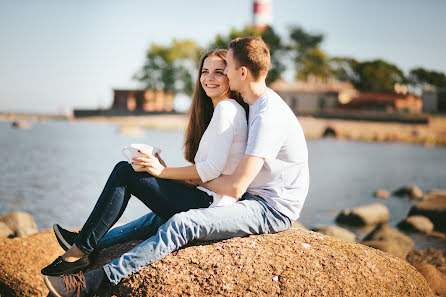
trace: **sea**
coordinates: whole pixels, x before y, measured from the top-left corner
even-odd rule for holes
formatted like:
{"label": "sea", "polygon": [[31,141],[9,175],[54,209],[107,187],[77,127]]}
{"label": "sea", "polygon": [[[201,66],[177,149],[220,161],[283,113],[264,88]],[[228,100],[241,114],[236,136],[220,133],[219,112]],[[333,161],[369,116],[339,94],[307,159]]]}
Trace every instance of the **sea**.
{"label": "sea", "polygon": [[[115,164],[123,159],[122,148],[133,143],[146,143],[161,148],[161,155],[169,167],[188,165],[183,156],[183,130],[143,129],[143,135],[134,136],[120,134],[118,124],[103,122],[58,120],[32,121],[30,129],[13,128],[10,120],[0,120],[0,214],[16,211],[27,211],[33,216],[40,230],[51,228],[52,224],[58,223],[67,228],[76,228],[82,226],[92,209]],[[404,219],[415,202],[395,197],[385,200],[374,198],[374,192],[378,189],[386,189],[391,192],[406,184],[416,184],[425,192],[434,189],[446,189],[446,148],[402,143],[374,143],[322,138],[308,141],[310,176],[310,188],[299,220],[309,229],[325,225],[336,225],[335,218],[342,209],[360,206],[378,202],[385,204],[390,210],[389,224],[395,227],[399,221]],[[151,210],[133,196],[119,222],[124,223],[144,215]],[[420,234],[408,233],[416,241],[416,248],[446,248],[446,240]],[[360,240],[369,230],[344,226],[355,232]]]}

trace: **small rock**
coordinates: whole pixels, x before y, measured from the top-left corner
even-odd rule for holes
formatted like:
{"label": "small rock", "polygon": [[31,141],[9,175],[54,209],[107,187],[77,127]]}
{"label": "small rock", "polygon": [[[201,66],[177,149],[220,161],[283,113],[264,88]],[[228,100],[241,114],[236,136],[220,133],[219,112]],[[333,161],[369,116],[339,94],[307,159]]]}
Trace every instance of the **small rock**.
{"label": "small rock", "polygon": [[423,216],[416,215],[414,216],[410,216],[404,220],[399,223],[398,226],[400,229],[415,232],[419,232],[428,234],[432,232],[434,228],[434,226],[432,222],[427,218]]}
{"label": "small rock", "polygon": [[439,296],[446,296],[446,274],[443,273],[439,270],[433,265],[426,263],[416,263],[418,264],[414,264],[414,266],[426,280],[430,287],[433,292]]}
{"label": "small rock", "polygon": [[[407,254],[413,250],[415,244],[413,240],[409,237],[400,232],[386,224],[380,224],[371,232],[363,239],[363,244],[369,245],[371,243],[366,243],[372,241],[375,248],[381,249],[380,247],[388,249],[390,253],[401,258],[406,258]],[[399,247],[397,252],[394,248],[395,244]],[[383,241],[383,243],[377,244],[376,241]]]}
{"label": "small rock", "polygon": [[446,197],[440,197],[438,198],[419,202],[412,207],[409,212],[409,216],[415,215],[419,215],[424,216],[430,219],[434,225],[434,228],[439,231],[446,232]]}
{"label": "small rock", "polygon": [[145,136],[145,130],[142,128],[138,126],[134,126],[122,125],[119,130],[119,134],[134,137],[141,137]]}
{"label": "small rock", "polygon": [[390,192],[387,190],[383,189],[379,189],[374,193],[375,197],[383,199],[388,199],[390,196]]}
{"label": "small rock", "polygon": [[30,125],[27,121],[21,120],[14,120],[12,123],[12,127],[18,128],[21,129],[28,130],[32,127]]}
{"label": "small rock", "polygon": [[327,235],[342,239],[347,241],[354,242],[356,241],[356,235],[352,232],[344,228],[343,228],[336,226],[321,226],[314,229],[312,230],[326,235]]}
{"label": "small rock", "polygon": [[31,235],[38,232],[38,229],[36,223],[33,218],[29,213],[25,212],[14,211],[4,215],[0,216],[0,222],[4,222],[14,233],[15,236],[26,236]]}
{"label": "small rock", "polygon": [[0,238],[6,238],[14,235],[14,233],[4,222],[0,222]]}
{"label": "small rock", "polygon": [[423,197],[423,193],[421,189],[418,186],[414,185],[406,185],[393,192],[393,194],[397,196],[414,200],[415,199],[422,199]]}
{"label": "small rock", "polygon": [[389,212],[388,208],[384,205],[379,203],[374,203],[376,204],[372,204],[352,209],[345,209],[337,216],[336,221],[342,223],[350,225],[361,226],[374,225],[388,222],[389,216]]}

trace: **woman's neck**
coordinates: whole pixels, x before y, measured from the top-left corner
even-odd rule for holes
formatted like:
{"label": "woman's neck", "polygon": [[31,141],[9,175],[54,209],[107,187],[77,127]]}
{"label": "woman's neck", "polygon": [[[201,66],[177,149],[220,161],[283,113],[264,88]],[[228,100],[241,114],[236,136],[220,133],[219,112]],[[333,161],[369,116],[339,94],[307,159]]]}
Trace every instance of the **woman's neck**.
{"label": "woman's neck", "polygon": [[222,101],[226,99],[230,99],[229,98],[228,96],[223,96],[225,97],[211,98],[213,105],[214,109],[215,109],[217,104]]}

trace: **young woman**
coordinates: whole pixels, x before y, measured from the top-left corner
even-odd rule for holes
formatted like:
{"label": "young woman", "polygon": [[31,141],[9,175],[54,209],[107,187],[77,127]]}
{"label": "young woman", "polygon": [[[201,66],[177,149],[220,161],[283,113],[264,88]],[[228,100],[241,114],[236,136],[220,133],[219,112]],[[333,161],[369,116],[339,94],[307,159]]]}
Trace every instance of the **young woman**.
{"label": "young woman", "polygon": [[[147,155],[141,152],[146,157],[133,159],[132,166],[126,162],[119,162],[113,170],[92,212],[79,233],[70,232],[55,224],[54,229],[57,239],[66,252],[42,270],[42,275],[55,276],[71,274],[84,269],[90,264],[89,255],[94,251],[119,242],[135,239],[146,239],[154,235],[160,226],[175,215],[192,209],[205,208],[222,205],[236,201],[235,198],[222,196],[203,188],[192,186],[185,181],[199,179],[203,182],[214,179],[222,174],[232,174],[245,152],[247,137],[247,124],[246,115],[248,107],[235,92],[230,91],[228,78],[224,73],[226,65],[226,50],[215,50],[206,54],[201,60],[191,107],[189,122],[185,135],[185,159],[193,164],[185,167],[167,167],[160,157]],[[124,212],[131,195],[137,196],[152,212],[145,216],[126,225],[109,230]],[[56,288],[64,278],[46,278],[45,282],[54,296],[65,296]],[[61,290],[68,291],[68,287]]]}

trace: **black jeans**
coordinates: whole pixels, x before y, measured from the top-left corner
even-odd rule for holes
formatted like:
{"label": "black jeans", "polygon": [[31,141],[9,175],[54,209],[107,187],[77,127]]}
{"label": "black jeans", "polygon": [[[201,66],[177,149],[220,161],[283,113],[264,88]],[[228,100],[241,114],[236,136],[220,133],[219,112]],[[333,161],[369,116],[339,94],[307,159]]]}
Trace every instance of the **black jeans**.
{"label": "black jeans", "polygon": [[135,172],[129,163],[122,161],[117,164],[113,170],[93,210],[76,239],[75,244],[79,249],[88,254],[94,250],[99,241],[117,221],[123,213],[132,194],[143,202],[147,207],[163,220],[167,220],[175,214],[192,209],[203,208],[208,208],[213,201],[213,197],[200,190],[185,185],[172,180],[157,178],[145,172]]}

